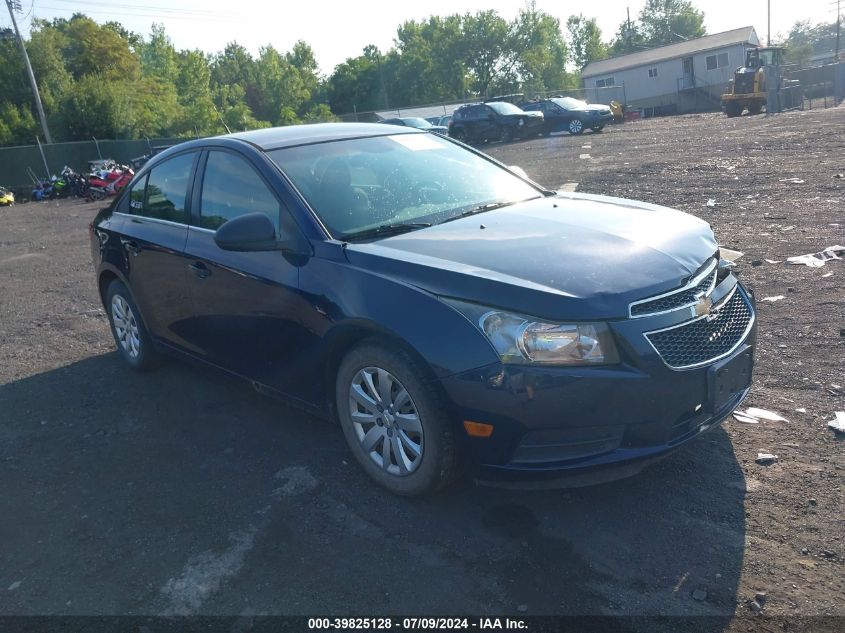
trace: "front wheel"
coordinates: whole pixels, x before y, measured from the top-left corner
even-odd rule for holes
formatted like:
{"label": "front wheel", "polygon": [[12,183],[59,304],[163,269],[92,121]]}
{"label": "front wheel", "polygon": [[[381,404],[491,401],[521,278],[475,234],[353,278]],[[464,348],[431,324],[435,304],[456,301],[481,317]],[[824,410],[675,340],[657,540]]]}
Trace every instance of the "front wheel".
{"label": "front wheel", "polygon": [[457,472],[457,442],[444,397],[424,373],[418,362],[405,350],[386,347],[375,341],[367,341],[350,351],[339,366],[336,383],[336,404],[342,430],[355,458],[372,479],[395,494],[410,496],[432,493],[449,483]]}
{"label": "front wheel", "polygon": [[127,363],[135,370],[144,371],[152,369],[158,365],[159,357],[153,346],[148,332],[141,318],[140,313],[125,285],[118,280],[114,280],[108,286],[105,303],[108,311],[110,326],[119,351]]}
{"label": "front wheel", "polygon": [[744,108],[741,104],[735,101],[729,101],[725,106],[725,112],[728,117],[731,118],[737,117],[741,115]]}
{"label": "front wheel", "polygon": [[568,128],[570,134],[574,135],[578,135],[582,133],[584,129],[583,123],[580,119],[576,118],[570,121]]}

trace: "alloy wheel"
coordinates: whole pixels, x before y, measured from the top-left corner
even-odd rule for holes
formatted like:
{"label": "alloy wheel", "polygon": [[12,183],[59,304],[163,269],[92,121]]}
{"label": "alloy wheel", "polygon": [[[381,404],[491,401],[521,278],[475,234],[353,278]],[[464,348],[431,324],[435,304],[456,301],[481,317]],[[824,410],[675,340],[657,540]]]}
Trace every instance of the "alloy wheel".
{"label": "alloy wheel", "polygon": [[420,465],[424,449],[424,434],[418,410],[408,391],[396,377],[384,369],[376,367],[366,367],[356,372],[349,389],[349,410],[354,431],[364,451],[383,471],[396,476],[403,476],[413,473]]}
{"label": "alloy wheel", "polygon": [[131,308],[126,300],[121,295],[114,295],[111,302],[111,314],[117,340],[122,349],[130,358],[134,359],[139,356],[141,347],[139,330],[136,318]]}
{"label": "alloy wheel", "polygon": [[569,124],[569,131],[573,134],[577,134],[583,131],[583,122],[579,119],[573,119]]}

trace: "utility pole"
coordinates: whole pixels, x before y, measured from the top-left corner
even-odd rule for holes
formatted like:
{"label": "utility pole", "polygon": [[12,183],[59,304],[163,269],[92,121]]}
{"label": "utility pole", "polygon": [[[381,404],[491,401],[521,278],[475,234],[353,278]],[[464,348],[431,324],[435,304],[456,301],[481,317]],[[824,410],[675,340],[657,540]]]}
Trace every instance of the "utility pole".
{"label": "utility pole", "polygon": [[47,144],[52,144],[52,139],[47,124],[46,119],[36,81],[30,62],[23,39],[22,39],[15,17],[15,9],[20,10],[20,5],[18,0],[6,0],[6,4],[10,14],[12,22],[18,41],[24,61],[26,69],[33,93],[41,125]]}
{"label": "utility pole", "polygon": [[836,36],[836,56],[835,58],[837,62],[839,61],[840,47],[840,25],[841,21],[840,12],[840,0],[837,0],[837,13]]}
{"label": "utility pole", "polygon": [[771,0],[767,0],[767,46],[771,46]]}

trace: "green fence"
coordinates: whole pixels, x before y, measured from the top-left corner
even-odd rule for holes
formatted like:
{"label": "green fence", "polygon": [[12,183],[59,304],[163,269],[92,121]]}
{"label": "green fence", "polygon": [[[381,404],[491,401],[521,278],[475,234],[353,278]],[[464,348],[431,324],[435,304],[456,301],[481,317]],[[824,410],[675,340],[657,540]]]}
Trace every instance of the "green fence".
{"label": "green fence", "polygon": [[25,189],[32,186],[31,180],[27,172],[27,168],[31,169],[38,177],[43,178],[48,175],[58,175],[65,165],[79,172],[86,173],[88,161],[103,158],[113,159],[119,163],[128,164],[132,159],[150,152],[151,147],[172,145],[190,139],[180,138],[164,138],[166,139],[118,140],[106,140],[60,143],[42,146],[50,174],[45,174],[44,161],[37,145],[0,148],[0,185],[12,189]]}

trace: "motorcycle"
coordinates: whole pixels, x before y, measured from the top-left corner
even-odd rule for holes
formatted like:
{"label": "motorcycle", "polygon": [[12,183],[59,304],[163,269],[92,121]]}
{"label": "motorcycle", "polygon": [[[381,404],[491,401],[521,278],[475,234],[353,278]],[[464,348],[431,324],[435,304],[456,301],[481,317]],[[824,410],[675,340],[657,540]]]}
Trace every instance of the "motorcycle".
{"label": "motorcycle", "polygon": [[88,189],[86,197],[89,200],[97,201],[109,196],[113,196],[120,192],[132,179],[134,175],[134,171],[127,166],[123,165],[110,171],[89,176],[88,183]]}

